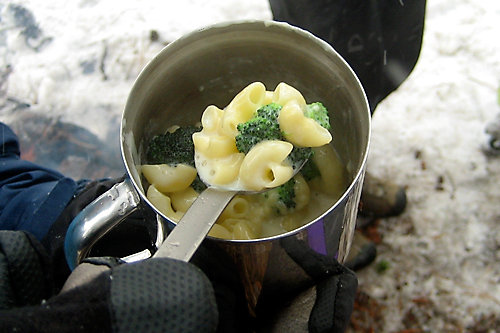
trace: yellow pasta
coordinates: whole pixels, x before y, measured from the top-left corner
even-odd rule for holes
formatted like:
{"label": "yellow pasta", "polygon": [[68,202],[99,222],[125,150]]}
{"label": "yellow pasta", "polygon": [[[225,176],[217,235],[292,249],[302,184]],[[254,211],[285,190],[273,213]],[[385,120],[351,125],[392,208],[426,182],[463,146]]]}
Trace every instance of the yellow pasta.
{"label": "yellow pasta", "polygon": [[159,191],[166,192],[173,192],[182,190],[187,188],[192,182],[196,178],[197,172],[195,168],[185,164],[179,164],[175,166],[171,166],[166,164],[160,164],[158,165],[142,165],[141,170],[148,182],[156,187]]}
{"label": "yellow pasta", "polygon": [[239,93],[236,95],[226,108],[222,123],[222,131],[228,136],[234,137],[237,133],[237,125],[247,121],[253,117],[255,111],[263,105],[266,97],[266,87],[260,82],[254,82],[246,87]]}
{"label": "yellow pasta", "polygon": [[198,197],[198,193],[191,187],[187,187],[186,189],[180,191],[169,193],[170,198],[172,207],[176,212],[180,212],[185,213],[196,199]]}
{"label": "yellow pasta", "polygon": [[156,208],[163,214],[174,222],[178,222],[183,216],[183,212],[178,212],[173,209],[172,206],[170,197],[163,193],[158,190],[154,185],[149,185],[147,192],[147,197]]}
{"label": "yellow pasta", "polygon": [[284,231],[291,231],[303,225],[304,218],[305,214],[304,213],[299,211],[298,213],[292,214],[287,215],[283,217],[281,225]]}
{"label": "yellow pasta", "polygon": [[228,218],[243,218],[248,217],[251,213],[251,204],[246,197],[240,195],[234,197],[231,201],[226,207],[220,217],[220,221]]}
{"label": "yellow pasta", "polygon": [[251,239],[255,238],[258,234],[256,228],[258,225],[246,219],[229,218],[224,220],[220,225],[224,227],[232,234],[232,238],[241,240],[246,239]]}
{"label": "yellow pasta", "polygon": [[203,128],[203,132],[213,133],[217,133],[222,125],[222,119],[224,115],[224,111],[213,105],[209,105],[205,110],[202,115],[201,121]]}
{"label": "yellow pasta", "polygon": [[290,102],[290,101],[294,101],[298,103],[300,107],[305,107],[306,102],[302,94],[298,90],[291,86],[283,82],[278,84],[273,93],[272,101],[278,104],[283,106]]}
{"label": "yellow pasta", "polygon": [[266,91],[265,97],[264,100],[263,105],[267,105],[273,102],[274,92],[275,91]]}
{"label": "yellow pasta", "polygon": [[264,188],[271,188],[279,186],[288,181],[293,176],[293,169],[290,163],[285,161],[294,146],[288,142],[275,140],[270,140],[261,142],[254,146],[244,158],[240,170],[240,179],[246,189],[253,190],[260,190]]}
{"label": "yellow pasta", "polygon": [[201,179],[203,179],[211,184],[218,185],[225,185],[236,181],[240,170],[241,165],[245,155],[241,153],[235,153],[223,158],[213,159],[208,158],[202,154],[197,152],[195,156],[196,163],[199,167],[198,168]]}
{"label": "yellow pasta", "polygon": [[217,238],[226,239],[232,239],[232,234],[228,229],[223,226],[219,224],[214,224],[208,234],[208,236]]}
{"label": "yellow pasta", "polygon": [[295,210],[300,210],[304,208],[309,204],[310,200],[310,190],[309,186],[303,176],[299,173],[294,177],[295,181],[294,187],[295,195]]}
{"label": "yellow pasta", "polygon": [[299,147],[318,147],[329,143],[333,139],[329,131],[320,125],[314,120],[305,116],[303,112],[303,107],[296,101],[292,100],[283,106],[278,118],[281,130],[282,130],[287,141],[288,141]]}
{"label": "yellow pasta", "polygon": [[199,132],[193,134],[193,141],[197,148],[197,151],[202,154],[208,158],[215,158],[226,157],[232,154],[237,154],[238,152],[236,147],[234,138],[216,134],[212,135],[208,135],[204,133]]}
{"label": "yellow pasta", "polygon": [[344,190],[346,185],[345,182],[344,167],[334,149],[329,144],[322,147],[314,148],[314,154],[312,158],[316,166],[317,166],[322,177],[312,180],[314,187],[320,191],[327,194],[337,196]]}

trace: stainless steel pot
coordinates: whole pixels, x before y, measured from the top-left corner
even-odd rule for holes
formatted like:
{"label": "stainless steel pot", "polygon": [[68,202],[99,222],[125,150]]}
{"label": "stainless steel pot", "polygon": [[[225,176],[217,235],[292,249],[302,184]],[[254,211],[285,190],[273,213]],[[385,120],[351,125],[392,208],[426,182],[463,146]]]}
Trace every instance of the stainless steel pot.
{"label": "stainless steel pot", "polygon": [[[82,211],[72,223],[66,236],[65,250],[68,263],[72,269],[87,255],[94,243],[143,202],[156,213],[156,219],[148,221],[157,231],[153,241],[156,247],[161,244],[166,233],[175,225],[148,201],[138,167],[141,163],[142,146],[152,137],[174,124],[187,125],[199,121],[206,105],[213,104],[223,107],[244,87],[253,81],[261,81],[271,90],[281,81],[296,87],[308,101],[321,101],[328,106],[332,122],[333,144],[346,166],[349,184],[341,198],[319,217],[296,230],[273,237],[246,241],[210,239],[228,251],[239,267],[247,290],[247,297],[251,306],[255,305],[262,288],[290,289],[307,279],[303,270],[290,258],[287,247],[296,240],[304,246],[343,262],[348,254],[354,230],[370,138],[370,114],[367,100],[360,82],[349,66],[331,46],[307,32],[284,23],[256,21],[246,21],[216,25],[190,33],[165,47],[143,70],[134,84],[123,112],[121,132],[121,151],[129,178],[114,187]],[[146,250],[125,259],[135,261],[151,256],[151,250]]]}

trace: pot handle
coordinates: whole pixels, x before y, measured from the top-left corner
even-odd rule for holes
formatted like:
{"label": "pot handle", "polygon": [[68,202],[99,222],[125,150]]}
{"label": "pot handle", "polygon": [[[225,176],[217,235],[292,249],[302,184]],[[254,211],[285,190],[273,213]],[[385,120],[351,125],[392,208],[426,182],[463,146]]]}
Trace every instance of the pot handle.
{"label": "pot handle", "polygon": [[116,184],[84,208],[72,221],[66,233],[64,248],[67,263],[72,270],[86,257],[95,243],[104,235],[125,219],[129,215],[137,209],[140,202],[140,198],[135,189],[130,179],[126,178],[123,182]]}

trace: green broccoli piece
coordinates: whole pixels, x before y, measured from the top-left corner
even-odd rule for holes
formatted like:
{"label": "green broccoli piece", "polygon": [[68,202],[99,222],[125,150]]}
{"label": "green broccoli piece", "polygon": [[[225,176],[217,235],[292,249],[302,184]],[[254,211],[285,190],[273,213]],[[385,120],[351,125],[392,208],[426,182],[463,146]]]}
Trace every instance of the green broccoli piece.
{"label": "green broccoli piece", "polygon": [[207,185],[203,182],[199,176],[198,174],[192,183],[191,186],[196,192],[200,193],[206,189],[207,187]]}
{"label": "green broccoli piece", "polygon": [[152,164],[166,164],[173,165],[182,163],[194,166],[194,145],[192,138],[193,133],[200,131],[201,127],[192,126],[178,127],[175,131],[154,136],[150,141],[147,147],[146,154],[147,163]]}
{"label": "green broccoli piece", "polygon": [[289,181],[282,185],[277,188],[278,193],[279,197],[279,201],[283,203],[287,208],[295,208],[296,204],[294,198],[295,200],[295,179],[291,178]]}
{"label": "green broccoli piece", "polygon": [[[146,154],[146,161],[150,164],[165,164],[174,165],[182,163],[195,167],[194,156],[194,144],[192,140],[193,133],[200,131],[201,127],[192,126],[178,127],[174,132],[167,132],[167,133],[154,136],[150,141],[147,147]],[[207,187],[203,182],[198,175],[197,176],[191,185],[196,192],[200,193]]]}
{"label": "green broccoli piece", "polygon": [[327,129],[330,129],[331,127],[327,110],[321,102],[313,102],[315,103],[308,104],[304,113],[306,117],[313,119],[318,122],[321,126]]}
{"label": "green broccoli piece", "polygon": [[301,167],[303,162],[306,161],[312,157],[314,153],[311,147],[294,147],[288,157],[289,159],[292,164],[293,168],[300,167]]}
{"label": "green broccoli piece", "polygon": [[239,132],[235,138],[238,151],[247,154],[251,148],[260,142],[266,140],[283,140],[283,135],[279,127],[278,116],[282,107],[276,103],[272,103],[257,109],[255,116],[248,121],[247,122],[238,124],[237,128]]}
{"label": "green broccoli piece", "polygon": [[282,108],[282,106],[276,103],[271,103],[259,108],[256,112],[256,116],[274,120],[278,121],[277,120],[277,119]]}
{"label": "green broccoli piece", "polygon": [[321,175],[319,170],[315,162],[311,159],[309,159],[304,165],[300,171],[300,172],[306,181],[309,181]]}
{"label": "green broccoli piece", "polygon": [[294,178],[291,178],[288,182],[278,187],[272,189],[262,194],[263,196],[274,210],[277,215],[283,215],[287,214],[296,207],[295,196],[295,184],[296,182]]}

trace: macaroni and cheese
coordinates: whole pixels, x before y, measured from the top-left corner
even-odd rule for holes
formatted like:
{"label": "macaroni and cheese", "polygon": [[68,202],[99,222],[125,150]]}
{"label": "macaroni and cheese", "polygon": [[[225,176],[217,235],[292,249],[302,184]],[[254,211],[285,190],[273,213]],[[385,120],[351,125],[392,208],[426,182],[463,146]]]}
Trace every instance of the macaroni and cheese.
{"label": "macaroni and cheese", "polygon": [[[164,164],[142,165],[141,170],[148,183],[147,197],[157,209],[174,222],[178,222],[199,194],[191,185],[197,176],[212,185],[233,189],[259,190],[269,188],[274,188],[264,193],[248,195],[236,195],[225,209],[209,233],[210,236],[227,239],[252,239],[266,237],[290,231],[321,215],[341,196],[346,186],[346,176],[344,167],[333,147],[329,143],[332,139],[330,132],[313,119],[305,116],[306,100],[298,90],[285,83],[280,83],[274,91],[267,91],[263,83],[255,82],[244,88],[223,110],[213,105],[206,107],[201,119],[202,129],[192,135],[195,152],[196,167],[182,163],[175,165]],[[236,146],[235,137],[239,134],[238,125],[250,121],[258,109],[273,102],[281,107],[278,120],[282,138],[274,140],[264,140],[256,144],[246,153],[240,152]],[[294,147],[312,147],[312,156],[309,160],[315,171],[314,175],[299,172],[294,177],[293,166],[289,158]],[[293,201],[291,205],[282,201],[282,195],[286,185],[286,191],[293,191]]]}

